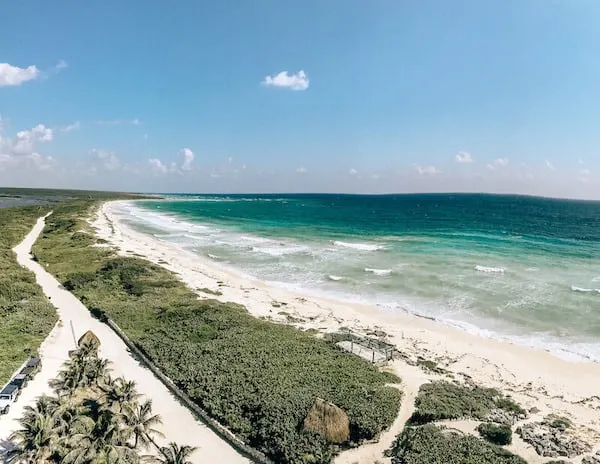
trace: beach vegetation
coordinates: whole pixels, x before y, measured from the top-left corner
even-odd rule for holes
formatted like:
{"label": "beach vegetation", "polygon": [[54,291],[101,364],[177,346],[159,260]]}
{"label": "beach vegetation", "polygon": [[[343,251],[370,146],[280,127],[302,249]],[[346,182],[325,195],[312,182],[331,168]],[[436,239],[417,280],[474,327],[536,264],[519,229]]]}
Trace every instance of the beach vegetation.
{"label": "beach vegetation", "polygon": [[495,389],[482,387],[474,385],[459,384],[446,381],[438,381],[424,384],[420,388],[415,403],[415,411],[409,421],[414,424],[421,424],[448,419],[472,418],[485,421],[496,408],[513,415],[525,414],[527,412],[511,399]]}
{"label": "beach vegetation", "polygon": [[46,214],[47,208],[40,206],[0,208],[0,385],[4,385],[27,358],[37,352],[41,343],[50,332],[57,321],[57,313],[36,282],[34,274],[19,265],[12,250],[29,232],[38,218]]}
{"label": "beach vegetation", "polygon": [[[54,396],[40,396],[34,406],[25,406],[23,416],[19,419],[20,428],[8,438],[14,445],[9,452],[7,462],[28,464],[33,463],[97,464],[104,463],[121,463],[135,464],[143,462],[186,463],[196,448],[174,444],[165,447],[159,446],[155,440],[163,435],[157,428],[162,422],[160,416],[153,413],[151,400],[145,400],[137,393],[134,382],[119,378],[111,379],[108,361],[97,357],[96,344],[84,341],[59,373]],[[149,450],[154,450],[154,456],[149,457],[145,453]],[[65,380],[70,379],[67,388]]]}
{"label": "beach vegetation", "polygon": [[481,437],[490,442],[497,445],[510,445],[512,442],[512,431],[511,427],[505,424],[497,424],[486,422],[487,423],[482,423],[477,427],[477,431],[478,431]]}
{"label": "beach vegetation", "polygon": [[[147,357],[200,407],[250,445],[263,452],[275,462],[288,463],[304,462],[327,463],[342,448],[375,438],[392,423],[398,413],[402,392],[388,385],[401,382],[394,374],[383,372],[359,358],[346,353],[335,346],[292,327],[255,318],[241,305],[200,298],[172,273],[158,266],[134,257],[120,257],[108,248],[89,246],[86,240],[74,242],[70,235],[89,229],[82,217],[88,213],[92,202],[75,202],[55,208],[42,237],[33,249],[39,260],[101,320],[112,319]],[[329,435],[328,428],[305,428],[305,422],[318,399],[335,406],[348,418],[348,434],[342,445],[337,442],[342,433]]]}
{"label": "beach vegetation", "polygon": [[451,429],[431,424],[420,426],[407,426],[396,439],[391,448],[385,453],[391,458],[392,464],[527,464],[524,459],[500,447],[470,435]]}

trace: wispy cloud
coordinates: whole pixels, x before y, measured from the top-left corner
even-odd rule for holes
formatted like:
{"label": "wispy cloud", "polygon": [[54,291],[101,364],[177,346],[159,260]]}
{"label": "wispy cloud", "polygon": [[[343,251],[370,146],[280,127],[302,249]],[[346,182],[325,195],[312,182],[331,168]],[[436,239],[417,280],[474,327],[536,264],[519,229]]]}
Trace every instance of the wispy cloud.
{"label": "wispy cloud", "polygon": [[80,122],[78,121],[77,121],[73,123],[62,127],[60,129],[61,132],[63,132],[67,133],[75,130],[79,130],[81,126]]}
{"label": "wispy cloud", "polygon": [[455,161],[458,163],[465,164],[472,163],[473,159],[470,153],[462,151],[459,151],[455,156]]}
{"label": "wispy cloud", "polygon": [[436,175],[441,173],[441,170],[432,165],[426,166],[421,166],[417,164],[413,165],[416,172],[420,175]]}
{"label": "wispy cloud", "polygon": [[195,156],[193,152],[189,148],[185,148],[181,150],[182,154],[183,152],[184,160],[181,166],[181,170],[184,171],[188,171],[192,169],[191,166]]}
{"label": "wispy cloud", "polygon": [[508,158],[496,158],[492,163],[488,163],[486,167],[490,170],[494,170],[500,167],[504,167],[508,165],[510,163],[509,162]]}
{"label": "wispy cloud", "polygon": [[137,126],[141,124],[140,120],[136,118],[132,119],[126,119],[104,120],[100,120],[96,121],[96,124],[101,125],[133,125]]}
{"label": "wispy cloud", "polygon": [[156,158],[152,158],[148,160],[148,161],[151,168],[155,173],[161,174],[165,174],[170,171],[170,167],[162,163],[162,161]]}
{"label": "wispy cloud", "polygon": [[556,170],[555,166],[547,159],[545,161],[545,165],[549,170],[554,171]]}
{"label": "wispy cloud", "polygon": [[115,153],[115,152],[107,150],[94,148],[90,150],[90,154],[92,158],[94,171],[99,167],[105,170],[110,171],[114,171],[120,168],[122,165],[120,160]]}
{"label": "wispy cloud", "polygon": [[289,74],[286,70],[272,76],[266,76],[262,82],[263,85],[271,87],[287,88],[296,91],[303,91],[309,88],[310,81],[306,73],[302,69],[295,74]]}
{"label": "wispy cloud", "polygon": [[349,168],[348,174],[352,176],[354,176],[358,174],[358,172],[355,168],[351,168],[350,170]]}
{"label": "wispy cloud", "polygon": [[296,173],[302,174],[306,174],[307,173],[307,169],[303,167],[300,167],[296,169]]}

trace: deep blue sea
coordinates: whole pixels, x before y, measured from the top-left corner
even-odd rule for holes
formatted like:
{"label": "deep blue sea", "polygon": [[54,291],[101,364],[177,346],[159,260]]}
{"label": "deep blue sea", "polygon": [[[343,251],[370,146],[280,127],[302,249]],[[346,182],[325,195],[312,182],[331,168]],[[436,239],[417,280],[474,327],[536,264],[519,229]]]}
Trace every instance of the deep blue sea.
{"label": "deep blue sea", "polygon": [[470,194],[366,195],[315,195],[175,195],[162,200],[130,203],[122,213],[123,219],[136,229],[177,245],[251,277],[314,294],[324,294],[344,300],[378,305],[382,311],[404,311],[427,316],[472,332],[551,350],[561,355],[600,360],[600,203],[515,196]]}

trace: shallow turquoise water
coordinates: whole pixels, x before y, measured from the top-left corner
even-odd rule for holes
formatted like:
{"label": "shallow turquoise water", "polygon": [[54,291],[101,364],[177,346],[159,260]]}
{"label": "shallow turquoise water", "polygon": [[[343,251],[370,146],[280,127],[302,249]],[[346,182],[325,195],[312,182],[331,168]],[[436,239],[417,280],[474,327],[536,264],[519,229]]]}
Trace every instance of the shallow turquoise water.
{"label": "shallow turquoise water", "polygon": [[495,195],[432,195],[369,196],[345,195],[192,195],[170,196],[167,200],[139,202],[123,211],[123,218],[136,228],[183,247],[251,276],[285,286],[344,299],[380,305],[382,311],[407,311],[429,316],[467,330],[552,350],[600,360],[600,203]]}

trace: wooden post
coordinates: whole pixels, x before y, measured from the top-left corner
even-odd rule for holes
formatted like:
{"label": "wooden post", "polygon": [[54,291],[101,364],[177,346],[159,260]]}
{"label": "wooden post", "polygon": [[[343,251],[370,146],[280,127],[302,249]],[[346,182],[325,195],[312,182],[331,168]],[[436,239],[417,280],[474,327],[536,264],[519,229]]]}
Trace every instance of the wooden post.
{"label": "wooden post", "polygon": [[70,321],[70,325],[72,334],[75,347],[76,350],[77,348],[77,343],[74,331],[73,323],[71,319]]}
{"label": "wooden post", "polygon": [[373,348],[372,353],[372,362],[374,365],[375,361],[375,351]]}

